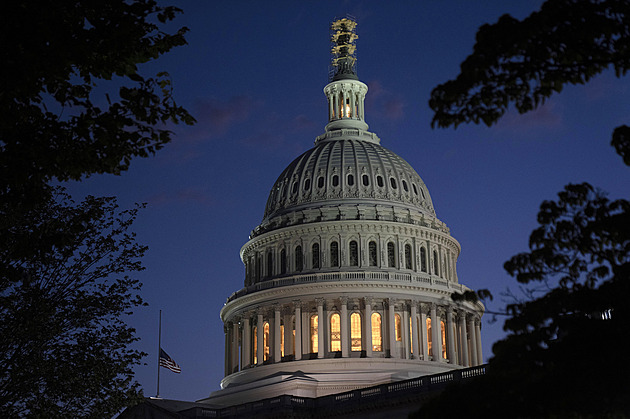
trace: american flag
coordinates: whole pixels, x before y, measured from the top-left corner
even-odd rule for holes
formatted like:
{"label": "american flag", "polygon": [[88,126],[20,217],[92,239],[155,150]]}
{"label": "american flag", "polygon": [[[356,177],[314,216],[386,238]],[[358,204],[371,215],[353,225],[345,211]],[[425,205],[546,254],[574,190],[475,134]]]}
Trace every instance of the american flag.
{"label": "american flag", "polygon": [[159,362],[159,366],[162,367],[166,368],[176,373],[181,373],[181,369],[179,365],[161,348],[160,349]]}

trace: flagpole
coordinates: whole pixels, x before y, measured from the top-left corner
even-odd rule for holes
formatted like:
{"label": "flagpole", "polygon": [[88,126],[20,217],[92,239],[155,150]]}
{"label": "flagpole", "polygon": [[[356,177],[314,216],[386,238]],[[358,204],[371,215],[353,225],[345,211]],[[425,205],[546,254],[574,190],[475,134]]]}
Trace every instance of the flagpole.
{"label": "flagpole", "polygon": [[161,316],[162,310],[159,310],[159,324],[158,345],[158,351],[157,356],[158,354],[157,367],[157,391],[156,398],[160,398],[159,390],[160,376],[160,365],[159,365],[161,346]]}

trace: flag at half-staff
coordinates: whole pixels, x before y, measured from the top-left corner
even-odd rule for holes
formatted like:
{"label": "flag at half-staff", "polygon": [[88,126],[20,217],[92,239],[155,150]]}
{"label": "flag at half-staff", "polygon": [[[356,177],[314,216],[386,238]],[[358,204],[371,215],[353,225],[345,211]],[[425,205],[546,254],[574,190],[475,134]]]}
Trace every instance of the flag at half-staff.
{"label": "flag at half-staff", "polygon": [[181,369],[179,365],[161,348],[160,349],[159,362],[159,366],[162,367],[166,368],[176,373],[181,373]]}

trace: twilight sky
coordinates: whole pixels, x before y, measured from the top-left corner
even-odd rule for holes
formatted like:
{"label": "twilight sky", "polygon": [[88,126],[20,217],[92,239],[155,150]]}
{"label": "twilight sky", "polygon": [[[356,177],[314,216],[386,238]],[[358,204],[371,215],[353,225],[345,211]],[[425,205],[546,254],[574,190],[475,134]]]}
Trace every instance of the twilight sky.
{"label": "twilight sky", "polygon": [[[180,375],[161,369],[161,397],[195,401],[218,389],[224,370],[224,334],[219,312],[229,294],[243,287],[244,271],[238,252],[262,217],[269,190],[284,168],[312,144],[327,122],[327,105],[322,89],[327,83],[329,56],[328,26],[335,16],[354,15],[358,21],[358,75],[369,87],[366,102],[366,121],[381,140],[381,144],[399,154],[414,167],[429,188],[438,218],[447,223],[462,249],[457,266],[459,281],[472,288],[489,288],[496,296],[489,309],[501,308],[501,291],[519,288],[501,267],[512,255],[526,250],[529,234],[536,225],[536,214],[541,201],[554,198],[566,183],[587,181],[609,192],[612,198],[627,197],[630,186],[628,169],[609,144],[613,127],[630,122],[629,79],[617,79],[608,71],[585,86],[569,87],[537,111],[525,115],[509,114],[494,128],[469,125],[447,130],[431,130],[428,101],[431,88],[457,75],[460,64],[472,50],[476,29],[483,23],[494,22],[505,12],[521,19],[540,7],[540,0],[470,2],[465,0],[381,1],[171,1],[184,10],[171,27],[189,26],[188,44],[141,68],[145,76],[164,70],[171,74],[178,103],[185,106],[199,122],[193,127],[174,127],[176,138],[153,158],[134,160],[129,171],[120,176],[97,176],[69,186],[76,199],[83,195],[118,196],[122,208],[131,207],[135,201],[149,203],[134,226],[140,242],[150,246],[140,278],[144,285],[141,293],[150,306],[137,310],[129,320],[142,340],[136,346],[149,354],[145,366],[135,369],[146,396],[155,396],[159,309],[163,309],[162,346],[183,369]],[[485,315],[482,327],[484,360],[490,357],[492,343],[502,336],[502,319],[494,323]]]}

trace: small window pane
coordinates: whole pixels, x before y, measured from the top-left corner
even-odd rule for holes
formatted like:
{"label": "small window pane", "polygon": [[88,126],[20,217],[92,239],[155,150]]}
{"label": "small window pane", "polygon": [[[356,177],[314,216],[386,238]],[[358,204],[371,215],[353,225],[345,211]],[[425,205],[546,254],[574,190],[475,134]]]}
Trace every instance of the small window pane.
{"label": "small window pane", "polygon": [[405,246],[405,268],[408,269],[412,269],[412,260],[411,249],[411,245],[407,244]]}
{"label": "small window pane", "polygon": [[370,266],[377,266],[377,247],[376,242],[370,240],[369,245],[369,262]]}
{"label": "small window pane", "polygon": [[316,269],[320,268],[320,255],[319,244],[315,242],[312,246],[312,269]]}
{"label": "small window pane", "polygon": [[388,242],[387,246],[388,258],[388,267],[395,267],[395,248],[393,243],[392,242]]}
{"label": "small window pane", "polygon": [[339,255],[338,242],[335,241],[330,244],[330,248],[331,266],[335,267],[339,266]]}
{"label": "small window pane", "polygon": [[296,271],[302,271],[303,269],[303,255],[301,246],[297,246],[295,250],[295,257]]}
{"label": "small window pane", "polygon": [[426,251],[424,247],[421,247],[420,251],[420,255],[421,271],[423,272],[427,272],[427,268]]}

